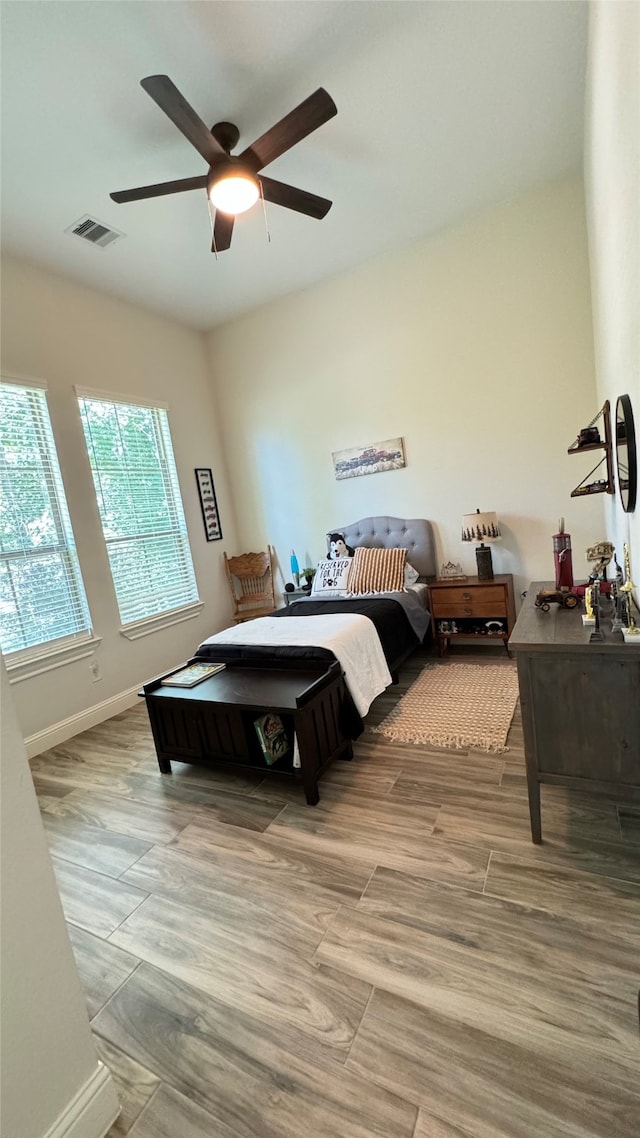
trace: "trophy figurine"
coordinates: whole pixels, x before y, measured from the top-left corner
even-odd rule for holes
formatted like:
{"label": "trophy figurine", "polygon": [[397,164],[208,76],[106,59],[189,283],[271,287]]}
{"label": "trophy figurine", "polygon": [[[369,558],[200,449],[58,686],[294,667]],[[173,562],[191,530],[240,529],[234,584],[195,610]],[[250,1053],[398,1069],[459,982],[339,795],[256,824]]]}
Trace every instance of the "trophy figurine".
{"label": "trophy figurine", "polygon": [[590,637],[590,642],[599,642],[605,639],[604,634],[600,625],[601,612],[600,603],[600,581],[596,577],[591,586],[591,602],[593,607],[594,619],[594,627]]}
{"label": "trophy figurine", "polygon": [[634,616],[634,603],[633,590],[635,586],[631,578],[629,546],[625,542],[623,546],[624,554],[624,568],[625,578],[624,582],[620,587],[620,591],[624,597],[626,613],[626,627],[623,626],[622,630],[625,643],[634,643],[640,646],[640,629],[637,627]]}
{"label": "trophy figurine", "polygon": [[623,572],[614,551],[615,577],[611,586],[611,596],[613,604],[613,614],[611,626],[611,632],[622,632],[626,615],[626,599],[625,595],[622,591],[623,580]]}
{"label": "trophy figurine", "polygon": [[582,624],[592,626],[596,623],[593,604],[593,585],[588,585],[585,589],[584,594],[585,610],[585,614],[582,615]]}

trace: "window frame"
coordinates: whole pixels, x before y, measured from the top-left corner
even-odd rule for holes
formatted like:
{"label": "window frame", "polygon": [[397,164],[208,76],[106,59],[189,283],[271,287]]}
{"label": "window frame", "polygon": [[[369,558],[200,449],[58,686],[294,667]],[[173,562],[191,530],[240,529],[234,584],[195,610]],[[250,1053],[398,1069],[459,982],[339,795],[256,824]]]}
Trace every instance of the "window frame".
{"label": "window frame", "polygon": [[[56,552],[66,564],[65,574],[72,583],[72,591],[87,621],[86,626],[68,634],[12,650],[2,650],[10,682],[14,683],[92,655],[103,639],[94,634],[90,607],[75,539],[66,492],[59,461],[58,450],[47,394],[49,389],[46,381],[34,377],[3,372],[0,378],[2,387],[14,386],[28,392],[42,392],[44,396],[43,410],[47,418],[36,426],[41,436],[38,444],[41,457],[44,453],[43,474],[56,530],[57,542],[37,549],[32,553],[1,553],[0,560],[5,562],[15,559],[31,560]],[[46,445],[46,453],[42,451],[41,441]],[[60,540],[61,536],[72,540]]]}
{"label": "window frame", "polygon": [[[90,464],[92,484],[96,499],[102,536],[106,548],[113,589],[120,619],[120,634],[130,640],[134,640],[198,616],[204,608],[204,601],[200,598],[195,568],[179,479],[168,414],[169,406],[165,401],[87,388],[76,385],[74,389],[82,425],[83,436]],[[109,550],[124,539],[120,538],[109,540],[104,531],[91,454],[82,419],[81,400],[118,404],[128,408],[146,408],[153,412],[164,412],[167,438],[170,446],[170,465],[175,475],[175,484],[168,468],[168,483],[172,492],[172,506],[177,516],[182,517],[184,524],[183,536],[190,563],[196,597],[172,608],[153,613],[128,621],[123,620]],[[157,419],[154,423],[154,432],[158,435],[158,424]],[[136,541],[141,537],[131,537],[123,540]],[[163,447],[167,441],[161,432]],[[166,486],[165,471],[161,471]]]}

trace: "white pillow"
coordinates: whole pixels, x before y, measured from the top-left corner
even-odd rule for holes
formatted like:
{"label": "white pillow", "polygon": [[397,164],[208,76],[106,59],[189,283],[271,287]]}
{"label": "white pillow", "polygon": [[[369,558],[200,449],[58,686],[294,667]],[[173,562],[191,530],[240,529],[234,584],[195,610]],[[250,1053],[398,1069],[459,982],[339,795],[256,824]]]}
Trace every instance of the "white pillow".
{"label": "white pillow", "polygon": [[418,580],[419,576],[419,572],[411,565],[407,562],[405,565],[404,576],[404,583],[405,589],[411,585],[415,584]]}
{"label": "white pillow", "polygon": [[352,562],[352,558],[345,557],[336,559],[327,559],[318,562],[313,580],[311,597],[341,597],[346,595],[348,575]]}

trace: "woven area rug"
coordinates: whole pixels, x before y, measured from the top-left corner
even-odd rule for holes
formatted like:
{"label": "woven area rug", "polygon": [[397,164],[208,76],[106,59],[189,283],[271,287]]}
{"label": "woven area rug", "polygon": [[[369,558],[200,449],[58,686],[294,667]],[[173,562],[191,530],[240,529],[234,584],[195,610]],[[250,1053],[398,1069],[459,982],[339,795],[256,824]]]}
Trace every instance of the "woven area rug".
{"label": "woven area rug", "polygon": [[395,741],[427,744],[458,749],[473,747],[485,751],[498,753],[507,750],[506,741],[519,693],[515,662],[482,665],[465,663],[436,664],[426,667],[388,716],[378,725],[370,728],[371,732],[382,734]]}

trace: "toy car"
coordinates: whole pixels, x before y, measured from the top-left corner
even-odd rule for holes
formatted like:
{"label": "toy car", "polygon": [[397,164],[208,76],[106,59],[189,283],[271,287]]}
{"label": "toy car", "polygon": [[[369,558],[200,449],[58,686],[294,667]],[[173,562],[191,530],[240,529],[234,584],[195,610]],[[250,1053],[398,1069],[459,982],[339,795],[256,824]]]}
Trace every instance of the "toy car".
{"label": "toy car", "polygon": [[578,604],[580,598],[573,592],[566,590],[553,589],[542,589],[537,593],[535,601],[535,606],[546,612],[550,610],[551,603],[557,603],[564,607],[571,609],[575,608]]}

